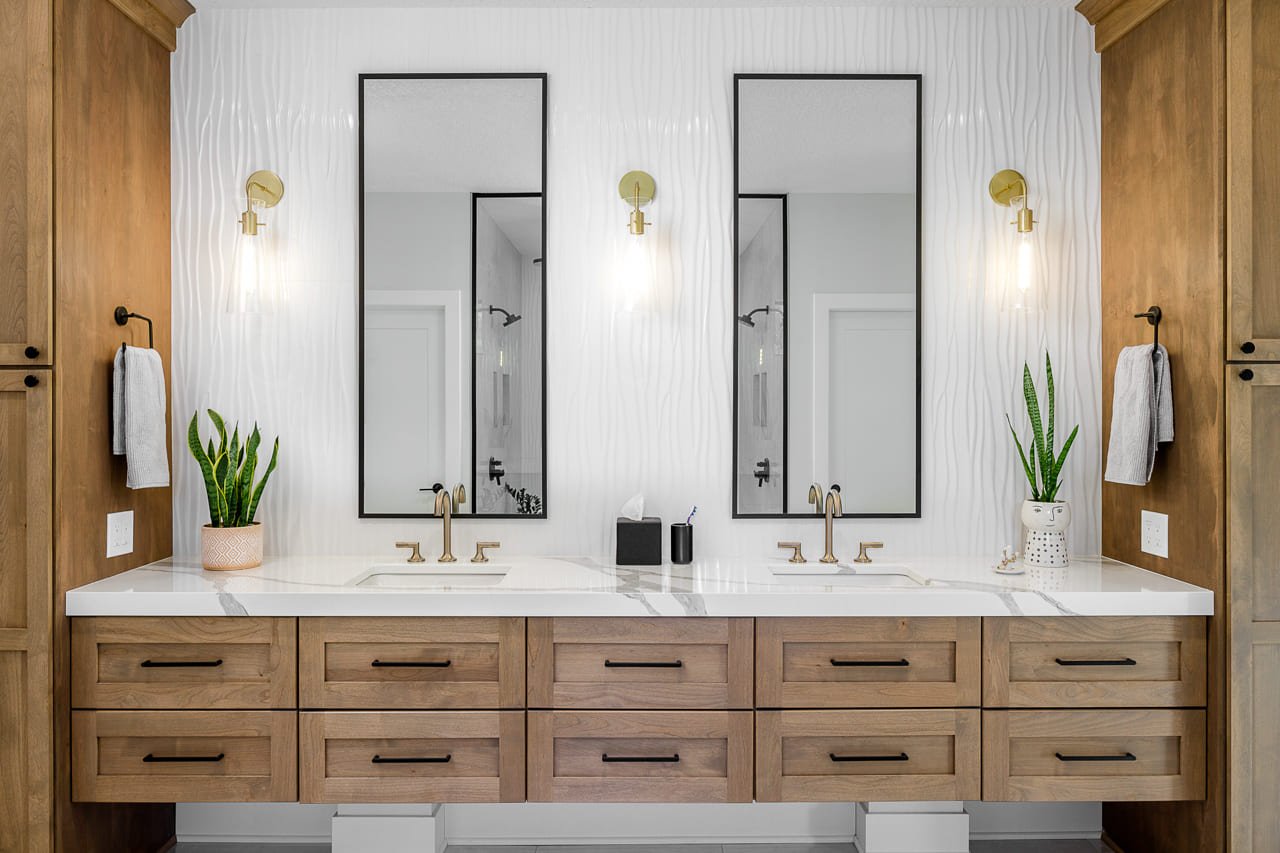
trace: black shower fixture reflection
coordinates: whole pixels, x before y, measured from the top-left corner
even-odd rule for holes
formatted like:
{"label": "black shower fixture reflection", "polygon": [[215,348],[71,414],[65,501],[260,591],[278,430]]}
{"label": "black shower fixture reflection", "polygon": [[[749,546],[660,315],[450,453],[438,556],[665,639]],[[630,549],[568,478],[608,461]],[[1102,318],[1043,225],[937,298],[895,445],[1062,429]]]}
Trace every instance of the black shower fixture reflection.
{"label": "black shower fixture reflection", "polygon": [[762,312],[768,315],[771,308],[767,305],[760,308],[755,309],[745,314],[738,317],[738,321],[749,327],[755,327],[756,323],[753,319],[754,315]]}
{"label": "black shower fixture reflection", "polygon": [[508,327],[518,322],[522,319],[522,315],[514,314],[496,306],[490,305],[488,310],[489,314],[500,313],[504,315],[503,327]]}

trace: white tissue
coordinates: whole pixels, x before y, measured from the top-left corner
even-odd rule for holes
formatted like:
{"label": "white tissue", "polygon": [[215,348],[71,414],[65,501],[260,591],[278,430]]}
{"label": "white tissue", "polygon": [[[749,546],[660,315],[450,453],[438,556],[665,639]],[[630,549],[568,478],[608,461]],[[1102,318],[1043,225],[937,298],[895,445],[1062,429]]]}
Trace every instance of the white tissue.
{"label": "white tissue", "polygon": [[638,493],[625,502],[620,509],[620,516],[635,521],[639,521],[643,519],[644,501],[644,497],[642,493]]}

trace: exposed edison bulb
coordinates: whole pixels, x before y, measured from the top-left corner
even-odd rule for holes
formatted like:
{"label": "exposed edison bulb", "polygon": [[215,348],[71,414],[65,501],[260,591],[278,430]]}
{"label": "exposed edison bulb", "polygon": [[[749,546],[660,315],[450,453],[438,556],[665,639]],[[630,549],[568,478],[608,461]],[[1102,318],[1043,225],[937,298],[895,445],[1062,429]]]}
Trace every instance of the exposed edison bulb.
{"label": "exposed edison bulb", "polygon": [[1021,294],[1028,295],[1034,285],[1035,271],[1035,259],[1031,233],[1019,234],[1018,240],[1016,266],[1016,285]]}
{"label": "exposed edison bulb", "polygon": [[651,240],[638,240],[628,239],[619,262],[616,279],[618,304],[626,311],[633,311],[642,306],[648,299],[653,286],[652,264],[650,254]]}
{"label": "exposed edison bulb", "polygon": [[234,274],[228,292],[226,310],[232,313],[263,313],[272,310],[275,302],[274,277],[269,269],[269,248],[265,245],[267,238],[260,233],[256,236],[241,234],[237,240],[234,262]]}
{"label": "exposed edison bulb", "polygon": [[764,348],[762,347],[758,349],[758,366],[763,368],[764,364]]}

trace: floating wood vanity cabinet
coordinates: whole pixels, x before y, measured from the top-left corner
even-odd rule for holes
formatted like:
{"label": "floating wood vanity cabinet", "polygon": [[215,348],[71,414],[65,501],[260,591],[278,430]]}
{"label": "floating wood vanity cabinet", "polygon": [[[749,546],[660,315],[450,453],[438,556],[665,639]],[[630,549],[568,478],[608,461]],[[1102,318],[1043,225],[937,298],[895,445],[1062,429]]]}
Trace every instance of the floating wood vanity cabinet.
{"label": "floating wood vanity cabinet", "polygon": [[525,801],[525,715],[523,711],[446,711],[438,712],[304,712],[300,714],[300,801],[309,803],[404,802],[519,802]]}
{"label": "floating wood vanity cabinet", "polygon": [[978,707],[981,701],[981,618],[829,618],[793,617],[756,619],[756,706],[761,708]]}
{"label": "floating wood vanity cabinet", "polygon": [[362,618],[336,617],[299,619],[299,701],[303,708],[408,710],[413,709],[522,709],[525,704],[525,619],[498,617]]}
{"label": "floating wood vanity cabinet", "polygon": [[72,707],[86,709],[291,709],[296,707],[297,662],[295,618],[108,617],[72,620]]}
{"label": "floating wood vanity cabinet", "polygon": [[73,793],[78,802],[297,801],[314,803],[481,802],[849,802],[873,800],[1173,800],[1205,797],[1205,619],[1201,617],[437,617],[76,617],[73,626]]}
{"label": "floating wood vanity cabinet", "polygon": [[528,797],[531,802],[750,802],[752,798],[753,713],[749,711],[529,711]]}
{"label": "floating wood vanity cabinet", "polygon": [[293,801],[297,798],[297,714],[292,711],[217,711],[74,711],[72,717],[72,796],[77,802],[248,802]]}
{"label": "floating wood vanity cabinet", "polygon": [[752,709],[753,620],[749,618],[556,618],[529,619],[529,708],[652,709]]}

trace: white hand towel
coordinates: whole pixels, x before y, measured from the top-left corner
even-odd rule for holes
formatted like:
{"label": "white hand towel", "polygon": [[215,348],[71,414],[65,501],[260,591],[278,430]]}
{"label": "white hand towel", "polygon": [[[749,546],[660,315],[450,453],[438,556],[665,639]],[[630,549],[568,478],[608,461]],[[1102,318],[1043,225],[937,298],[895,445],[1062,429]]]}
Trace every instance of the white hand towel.
{"label": "white hand towel", "polygon": [[113,423],[112,448],[114,455],[126,455],[127,465],[126,485],[132,489],[165,487],[170,484],[166,442],[167,434],[165,383],[162,361],[156,350],[124,346],[116,354],[113,367]]}
{"label": "white hand towel", "polygon": [[1159,444],[1173,441],[1173,410],[1168,352],[1163,346],[1154,349],[1150,344],[1123,348],[1117,361],[1113,395],[1111,430],[1104,478],[1110,482],[1132,485],[1145,485],[1150,481]]}

